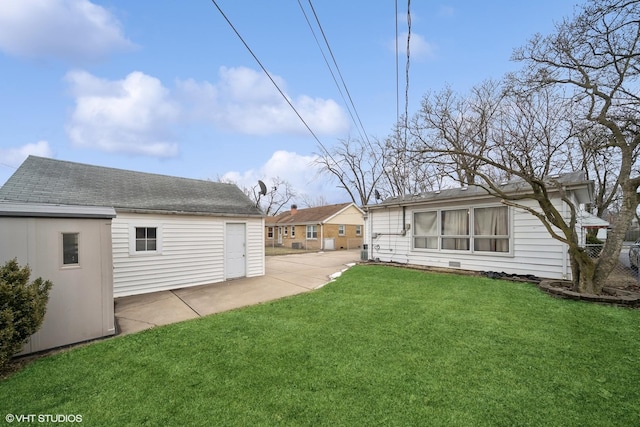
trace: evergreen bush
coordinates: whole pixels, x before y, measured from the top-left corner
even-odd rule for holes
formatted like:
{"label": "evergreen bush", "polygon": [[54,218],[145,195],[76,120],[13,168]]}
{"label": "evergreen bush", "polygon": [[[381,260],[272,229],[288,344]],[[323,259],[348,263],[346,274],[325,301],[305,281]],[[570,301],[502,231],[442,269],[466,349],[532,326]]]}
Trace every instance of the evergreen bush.
{"label": "evergreen bush", "polygon": [[12,356],[19,352],[28,338],[39,329],[43,321],[52,283],[39,277],[29,284],[29,279],[31,272],[29,266],[20,267],[16,258],[6,262],[4,266],[0,266],[0,370],[6,368]]}

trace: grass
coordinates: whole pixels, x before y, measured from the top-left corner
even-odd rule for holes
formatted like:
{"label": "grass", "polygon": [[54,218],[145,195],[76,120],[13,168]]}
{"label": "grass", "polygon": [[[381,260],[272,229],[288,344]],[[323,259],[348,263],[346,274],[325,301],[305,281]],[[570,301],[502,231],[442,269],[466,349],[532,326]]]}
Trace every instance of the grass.
{"label": "grass", "polygon": [[294,249],[290,247],[280,246],[265,246],[265,256],[274,256],[285,255],[306,253],[313,252],[318,252],[319,250],[318,248],[306,249]]}
{"label": "grass", "polygon": [[553,299],[530,285],[472,277],[428,273],[380,266],[356,266],[322,289],[286,299],[108,340],[38,360],[0,383],[0,412],[18,414],[82,414],[84,425],[378,425],[509,426],[522,425],[571,426],[640,425],[640,311]]}

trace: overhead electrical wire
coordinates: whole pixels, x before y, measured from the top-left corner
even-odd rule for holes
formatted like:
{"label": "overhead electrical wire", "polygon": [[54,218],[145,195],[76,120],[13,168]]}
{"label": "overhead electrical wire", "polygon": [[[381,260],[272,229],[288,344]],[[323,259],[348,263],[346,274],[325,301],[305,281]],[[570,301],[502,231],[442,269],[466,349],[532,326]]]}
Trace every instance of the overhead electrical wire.
{"label": "overhead electrical wire", "polygon": [[[348,103],[332,68],[319,41],[315,31],[301,2],[301,0],[298,0],[298,3],[307,23],[311,32],[322,55],[326,65],[331,75],[340,95],[344,102],[351,119],[359,133],[362,140],[364,140],[364,137],[356,120],[353,113],[351,108]],[[364,127],[362,130],[364,131]]]}
{"label": "overhead electrical wire", "polygon": [[399,44],[398,21],[398,0],[395,0],[395,12],[394,16],[395,26],[395,65],[396,87],[396,122],[398,122],[400,118],[399,105],[400,101],[399,88]]}
{"label": "overhead electrical wire", "polygon": [[212,0],[212,2],[246,48],[277,90],[304,125],[325,152],[327,152],[334,162],[335,161],[318,137],[301,115],[286,95],[275,81],[262,63],[226,15],[219,6],[216,0]]}
{"label": "overhead electrical wire", "polygon": [[240,40],[263,71],[277,90],[307,129],[308,130],[327,156],[331,159],[336,168],[344,175],[345,173],[340,165],[318,137],[301,115],[267,70],[257,56],[250,47],[218,4],[216,0],[212,0],[212,2]]}
{"label": "overhead electrical wire", "polygon": [[[311,0],[308,0],[308,2],[324,41],[340,79],[349,100],[349,102],[354,112],[357,119],[357,124],[354,119],[354,123],[360,134],[360,128],[364,134],[364,138],[370,145],[370,142],[366,131],[363,125],[349,90],[344,79],[330,45],[319,19]],[[311,30],[315,38],[315,33],[310,25]],[[303,12],[306,19],[306,14],[303,8]],[[333,72],[329,66],[332,76]],[[338,88],[342,96],[342,91]],[[298,0],[301,8],[303,7]],[[324,52],[322,52],[322,53],[324,57]],[[350,109],[347,107],[351,113]],[[352,119],[353,121],[353,114]],[[362,132],[361,137],[362,139]]]}
{"label": "overhead electrical wire", "polygon": [[405,98],[405,142],[406,140],[406,132],[408,121],[409,94],[409,81],[410,59],[410,50],[411,28],[411,15],[410,8],[411,0],[407,0],[407,24],[408,28],[407,37],[406,60],[406,69],[405,73],[406,75]]}

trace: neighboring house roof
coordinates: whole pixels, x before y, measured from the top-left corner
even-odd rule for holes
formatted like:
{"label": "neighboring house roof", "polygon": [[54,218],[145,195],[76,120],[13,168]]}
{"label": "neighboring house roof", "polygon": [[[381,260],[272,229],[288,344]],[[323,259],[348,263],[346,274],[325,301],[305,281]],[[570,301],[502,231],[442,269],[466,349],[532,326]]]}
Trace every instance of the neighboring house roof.
{"label": "neighboring house roof", "polygon": [[582,228],[608,228],[610,224],[605,220],[598,217],[597,216],[585,211],[580,211],[578,221]]}
{"label": "neighboring house roof", "polygon": [[216,182],[175,177],[96,166],[33,156],[29,156],[18,169],[0,189],[0,200],[33,204],[50,204],[113,207],[117,210],[147,212],[245,216],[264,216],[255,205],[236,185]]}
{"label": "neighboring house roof", "polygon": [[316,224],[324,223],[348,208],[353,205],[353,206],[360,210],[354,203],[350,202],[348,203],[344,203],[301,209],[295,209],[284,212],[276,216],[266,217],[265,222],[267,226],[280,225]]}
{"label": "neighboring house roof", "polygon": [[[490,194],[482,187],[475,185],[471,185],[467,187],[454,188],[403,196],[390,197],[379,203],[366,206],[368,208],[385,207],[393,205],[403,205],[418,204],[430,202],[437,202],[447,200],[476,198],[481,197],[490,197]],[[579,171],[560,175],[550,178],[563,185],[566,189],[575,191],[578,199],[579,203],[588,203],[592,201],[592,194],[593,182],[586,179],[584,172]],[[513,180],[501,184],[501,189],[506,193],[517,193],[530,191],[530,187],[525,181],[519,180]]]}

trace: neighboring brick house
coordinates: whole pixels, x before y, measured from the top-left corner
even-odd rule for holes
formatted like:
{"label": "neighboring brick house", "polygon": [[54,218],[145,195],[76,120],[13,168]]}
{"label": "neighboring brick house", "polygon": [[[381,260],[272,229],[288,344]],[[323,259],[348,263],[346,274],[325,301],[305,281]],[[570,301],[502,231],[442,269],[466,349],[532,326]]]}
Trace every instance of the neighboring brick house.
{"label": "neighboring brick house", "polygon": [[344,203],[303,209],[297,209],[297,205],[292,205],[291,210],[282,213],[265,219],[265,246],[283,246],[297,249],[318,250],[353,249],[362,247],[364,232],[364,213],[355,203]]}

